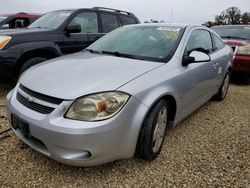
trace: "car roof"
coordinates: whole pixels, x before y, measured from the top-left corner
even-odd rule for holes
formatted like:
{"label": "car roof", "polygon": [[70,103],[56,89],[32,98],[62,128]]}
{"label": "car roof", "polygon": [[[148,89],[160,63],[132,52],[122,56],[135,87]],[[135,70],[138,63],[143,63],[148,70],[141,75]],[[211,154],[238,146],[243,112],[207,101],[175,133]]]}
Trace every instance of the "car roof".
{"label": "car roof", "polygon": [[188,28],[186,27],[191,28],[196,27],[205,28],[209,30],[210,29],[201,25],[183,24],[185,23],[181,24],[183,23],[141,23],[143,24],[128,25],[125,27],[136,26],[148,26],[163,27],[173,27],[184,28]]}
{"label": "car roof", "polygon": [[36,13],[14,13],[12,14],[1,14],[0,16],[7,17],[25,17],[23,18],[37,17],[35,18],[42,16],[42,14]]}
{"label": "car roof", "polygon": [[125,15],[130,16],[136,16],[133,13],[122,10],[115,9],[103,7],[94,7],[92,8],[86,8],[70,9],[62,9],[53,11],[51,12],[67,11],[75,11],[73,12],[78,11],[90,10],[93,11],[99,11],[112,13]]}
{"label": "car roof", "polygon": [[212,28],[214,28],[219,27],[217,28],[222,27],[230,27],[228,28],[233,27],[250,27],[250,25],[220,25],[216,26],[212,26]]}

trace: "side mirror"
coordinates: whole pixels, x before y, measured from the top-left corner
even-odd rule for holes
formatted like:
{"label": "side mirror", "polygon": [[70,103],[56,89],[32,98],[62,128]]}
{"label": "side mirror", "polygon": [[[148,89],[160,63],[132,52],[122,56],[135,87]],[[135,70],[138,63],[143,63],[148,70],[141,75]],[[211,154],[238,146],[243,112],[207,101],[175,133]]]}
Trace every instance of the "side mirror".
{"label": "side mirror", "polygon": [[67,26],[66,30],[68,34],[73,33],[80,33],[81,31],[81,26],[78,24],[75,24]]}
{"label": "side mirror", "polygon": [[188,57],[184,57],[183,60],[182,64],[183,66],[187,66],[189,64],[193,63],[208,62],[211,60],[210,56],[203,52],[197,51],[192,51]]}

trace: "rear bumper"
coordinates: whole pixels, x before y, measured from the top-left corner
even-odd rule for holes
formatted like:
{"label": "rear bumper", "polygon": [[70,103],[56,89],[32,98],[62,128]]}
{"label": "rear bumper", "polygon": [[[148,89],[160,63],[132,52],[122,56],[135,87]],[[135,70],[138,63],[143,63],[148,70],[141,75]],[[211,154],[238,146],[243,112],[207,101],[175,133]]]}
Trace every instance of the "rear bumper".
{"label": "rear bumper", "polygon": [[250,56],[248,55],[236,55],[233,63],[233,72],[243,72],[250,73]]}

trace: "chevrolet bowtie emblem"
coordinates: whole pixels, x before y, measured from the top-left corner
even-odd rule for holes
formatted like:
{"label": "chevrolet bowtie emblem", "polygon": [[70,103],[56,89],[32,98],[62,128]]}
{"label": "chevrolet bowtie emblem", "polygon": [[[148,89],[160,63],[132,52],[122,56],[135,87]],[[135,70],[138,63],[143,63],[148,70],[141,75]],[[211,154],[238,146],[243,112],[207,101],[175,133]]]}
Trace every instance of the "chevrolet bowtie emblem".
{"label": "chevrolet bowtie emblem", "polygon": [[29,100],[27,101],[31,103],[34,102],[36,100],[34,99],[36,98],[29,96],[25,99]]}

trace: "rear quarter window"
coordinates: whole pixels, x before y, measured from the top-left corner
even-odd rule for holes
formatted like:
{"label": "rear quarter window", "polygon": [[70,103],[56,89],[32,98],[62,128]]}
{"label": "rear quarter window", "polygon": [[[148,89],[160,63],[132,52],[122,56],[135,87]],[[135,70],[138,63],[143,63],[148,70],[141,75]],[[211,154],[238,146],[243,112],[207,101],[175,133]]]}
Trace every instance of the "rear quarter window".
{"label": "rear quarter window", "polygon": [[120,17],[122,25],[127,25],[136,24],[137,22],[135,18],[121,15]]}
{"label": "rear quarter window", "polygon": [[223,48],[225,45],[224,43],[220,38],[213,34],[214,44],[214,49],[215,51]]}
{"label": "rear quarter window", "polygon": [[119,27],[118,20],[117,21],[117,16],[115,14],[105,13],[101,13],[101,19],[103,31],[105,33],[107,33]]}

